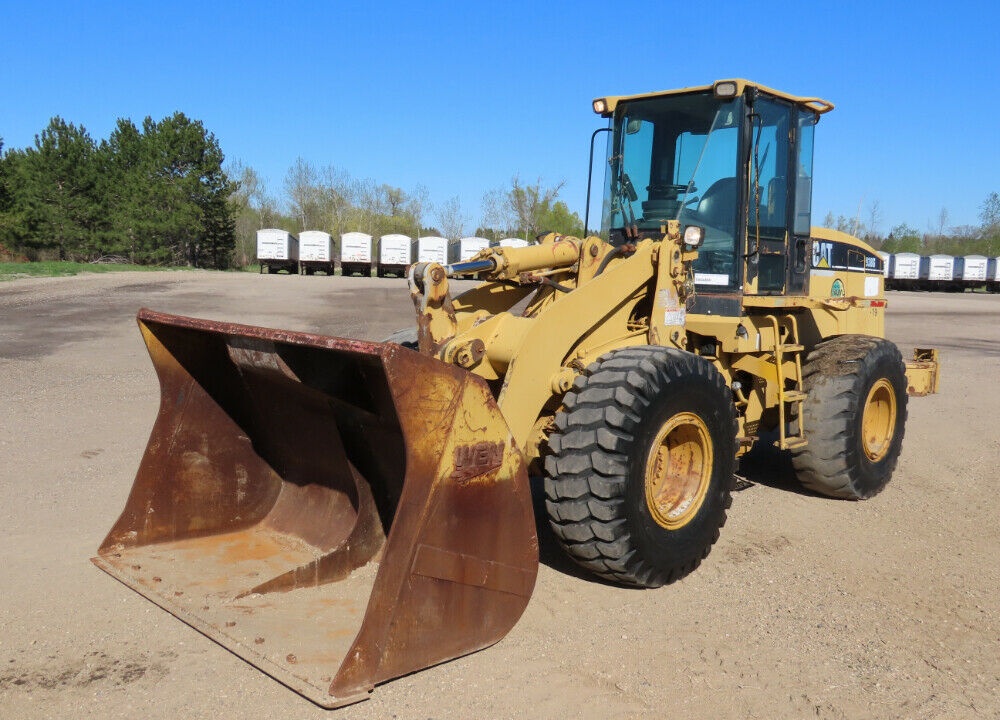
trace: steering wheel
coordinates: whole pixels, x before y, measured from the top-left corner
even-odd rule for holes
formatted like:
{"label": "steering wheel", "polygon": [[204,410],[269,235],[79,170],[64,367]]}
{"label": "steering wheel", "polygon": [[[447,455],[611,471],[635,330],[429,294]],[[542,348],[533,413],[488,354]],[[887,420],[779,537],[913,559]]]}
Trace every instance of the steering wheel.
{"label": "steering wheel", "polygon": [[673,184],[652,184],[647,187],[650,199],[674,199],[688,192],[697,192],[696,188],[692,186]]}
{"label": "steering wheel", "polygon": [[698,258],[695,262],[698,270],[704,272],[732,275],[734,261],[733,257],[730,253],[719,251],[709,251],[701,250],[699,254]]}

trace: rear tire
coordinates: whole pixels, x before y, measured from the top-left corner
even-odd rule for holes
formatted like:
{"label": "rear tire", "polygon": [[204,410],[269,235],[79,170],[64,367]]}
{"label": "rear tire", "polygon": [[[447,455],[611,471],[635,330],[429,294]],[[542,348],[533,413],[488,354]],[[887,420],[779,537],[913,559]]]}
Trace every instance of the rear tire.
{"label": "rear tire", "polygon": [[808,445],[793,453],[793,464],[798,478],[805,487],[822,494],[845,499],[867,499],[882,491],[891,478],[901,451],[907,413],[907,400],[905,366],[898,348],[892,342],[869,336],[845,335],[820,343],[808,356],[803,369],[803,383],[807,398],[803,404],[803,423]]}
{"label": "rear tire", "polygon": [[557,413],[545,465],[546,507],[553,532],[574,562],[606,579],[627,585],[655,587],[677,580],[695,569],[709,552],[725,522],[733,488],[737,430],[733,398],[722,377],[710,363],[688,352],[648,346],[622,349],[606,354],[584,371],[564,398],[564,410]]}

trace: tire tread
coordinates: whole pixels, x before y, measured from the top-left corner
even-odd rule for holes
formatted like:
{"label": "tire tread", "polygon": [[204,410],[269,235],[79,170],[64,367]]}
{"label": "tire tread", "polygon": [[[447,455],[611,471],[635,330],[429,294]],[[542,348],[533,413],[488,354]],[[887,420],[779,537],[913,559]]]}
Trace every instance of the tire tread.
{"label": "tire tread", "polygon": [[[557,414],[549,443],[550,455],[545,458],[545,493],[550,525],[569,556],[581,566],[610,581],[632,586],[655,587],[674,581],[695,569],[709,552],[724,522],[735,478],[729,471],[719,515],[711,520],[717,525],[709,541],[695,556],[675,565],[644,558],[637,550],[626,518],[625,495],[628,482],[629,456],[636,442],[636,432],[644,413],[666,387],[693,377],[708,378],[712,391],[729,401],[732,397],[721,375],[706,361],[688,352],[654,346],[641,346],[617,350],[602,356],[578,377],[564,399],[564,409]],[[721,403],[727,408],[724,421],[734,439],[737,432],[735,409],[731,402]]]}

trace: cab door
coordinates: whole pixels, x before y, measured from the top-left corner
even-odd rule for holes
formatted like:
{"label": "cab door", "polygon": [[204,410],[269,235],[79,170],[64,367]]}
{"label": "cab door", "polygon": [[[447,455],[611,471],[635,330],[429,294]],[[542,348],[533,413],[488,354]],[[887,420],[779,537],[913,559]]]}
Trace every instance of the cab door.
{"label": "cab door", "polygon": [[795,191],[797,172],[793,148],[793,118],[797,113],[791,104],[770,97],[758,96],[748,108],[747,215],[744,293],[751,295],[782,295],[802,290],[803,279],[807,272],[808,229],[800,246],[790,230],[794,225]]}

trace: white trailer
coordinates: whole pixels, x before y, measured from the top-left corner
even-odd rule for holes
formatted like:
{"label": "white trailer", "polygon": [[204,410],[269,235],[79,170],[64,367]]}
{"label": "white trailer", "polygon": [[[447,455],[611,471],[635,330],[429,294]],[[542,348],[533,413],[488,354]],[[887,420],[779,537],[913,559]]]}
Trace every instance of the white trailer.
{"label": "white trailer", "polygon": [[257,259],[260,264],[260,272],[270,274],[285,270],[289,273],[298,273],[299,246],[297,236],[285,230],[271,228],[257,230]]}
{"label": "white trailer", "polygon": [[988,260],[987,279],[987,290],[992,293],[1000,292],[1000,257],[993,257]]}
{"label": "white trailer", "polygon": [[381,236],[379,243],[377,271],[377,277],[384,277],[389,274],[404,277],[408,266],[411,264],[411,238],[401,234],[390,234]]}
{"label": "white trailer", "polygon": [[457,243],[453,243],[449,248],[450,262],[463,262],[467,261],[484,249],[488,248],[490,244],[489,239],[478,237],[465,237],[460,239]]}
{"label": "white trailer", "polygon": [[979,255],[964,256],[964,261],[961,278],[962,283],[965,287],[974,288],[979,287],[986,283],[988,278],[988,270],[989,260],[985,256]]}
{"label": "white trailer", "polygon": [[892,255],[889,253],[879,251],[877,253],[882,260],[883,264],[883,275],[885,279],[889,278],[890,267],[892,259]]}
{"label": "white trailer", "polygon": [[301,232],[299,236],[299,253],[300,271],[306,275],[311,275],[318,271],[322,271],[328,275],[333,275],[335,270],[335,258],[331,234],[321,231],[310,230]]}
{"label": "white trailer", "polygon": [[929,262],[927,279],[931,281],[939,281],[946,282],[952,280],[955,260],[954,256],[939,254],[928,257]]}
{"label": "white trailer", "polygon": [[921,257],[920,277],[922,289],[934,291],[944,291],[951,290],[953,285],[955,261],[954,256],[941,254]]}
{"label": "white trailer", "polygon": [[367,277],[371,275],[372,257],[372,239],[371,235],[359,232],[349,232],[341,235],[340,261],[342,275],[346,276],[354,274],[359,274]]}
{"label": "white trailer", "polygon": [[505,238],[499,241],[499,247],[510,247],[515,248],[526,247],[530,244],[526,240],[518,238]]}
{"label": "white trailer", "polygon": [[920,256],[914,253],[903,253],[893,254],[888,285],[889,289],[911,289],[915,288],[920,276]]}
{"label": "white trailer", "polygon": [[434,262],[442,265],[446,265],[448,261],[448,240],[444,238],[436,236],[425,236],[417,239],[413,244],[414,262]]}

